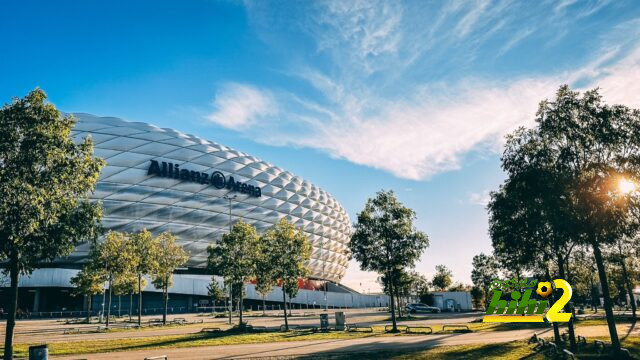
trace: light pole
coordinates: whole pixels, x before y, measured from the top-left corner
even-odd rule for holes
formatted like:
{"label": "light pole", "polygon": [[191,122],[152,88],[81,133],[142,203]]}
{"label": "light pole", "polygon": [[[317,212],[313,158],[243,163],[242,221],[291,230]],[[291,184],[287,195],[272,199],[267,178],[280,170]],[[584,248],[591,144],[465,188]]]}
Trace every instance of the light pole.
{"label": "light pole", "polygon": [[[237,195],[230,196],[226,195],[223,198],[229,201],[229,233],[231,233],[232,229],[232,200],[236,199]],[[233,288],[231,282],[229,285],[229,324],[232,324],[232,320],[233,300],[232,291]]]}
{"label": "light pole", "polygon": [[326,263],[323,252],[324,252],[324,242],[325,242],[324,238],[322,238],[320,255],[322,258],[322,274],[324,282],[324,293],[325,311],[328,311],[327,290],[327,282],[325,272],[325,265]]}

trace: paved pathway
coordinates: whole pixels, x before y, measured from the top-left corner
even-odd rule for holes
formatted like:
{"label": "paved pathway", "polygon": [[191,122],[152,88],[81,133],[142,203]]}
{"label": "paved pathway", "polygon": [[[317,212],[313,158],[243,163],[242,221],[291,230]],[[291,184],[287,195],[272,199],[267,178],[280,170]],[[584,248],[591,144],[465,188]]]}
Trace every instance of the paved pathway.
{"label": "paved pathway", "polygon": [[374,336],[355,339],[337,339],[237,345],[211,346],[171,349],[146,350],[93,354],[64,357],[53,357],[57,359],[75,360],[79,359],[98,360],[143,359],[147,357],[166,355],[172,360],[195,359],[243,359],[285,356],[289,357],[293,356],[330,354],[359,353],[375,351],[391,351],[425,349],[437,346],[494,343],[501,343],[530,337],[536,331],[527,329],[510,331],[458,334],[442,334],[418,336],[409,336],[405,335],[388,337]]}

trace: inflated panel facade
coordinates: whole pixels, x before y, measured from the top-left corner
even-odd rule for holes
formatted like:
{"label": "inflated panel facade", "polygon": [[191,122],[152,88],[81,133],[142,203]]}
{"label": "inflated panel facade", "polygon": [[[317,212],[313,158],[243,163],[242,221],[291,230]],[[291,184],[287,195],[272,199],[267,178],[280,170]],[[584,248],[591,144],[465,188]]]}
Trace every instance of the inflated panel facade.
{"label": "inflated panel facade", "polygon": [[[305,232],[313,247],[309,267],[311,271],[310,277],[339,282],[346,270],[349,254],[347,246],[351,229],[349,217],[339,203],[328,193],[307,181],[284,170],[249,155],[210,141],[174,130],[137,122],[130,122],[110,117],[98,117],[86,114],[75,114],[77,123],[72,134],[77,140],[91,135],[95,146],[95,155],[104,159],[107,164],[102,171],[95,192],[91,197],[102,202],[104,209],[103,227],[117,231],[135,232],[145,228],[156,234],[166,231],[173,233],[190,256],[186,268],[205,268],[207,259],[207,246],[228,231],[230,221],[241,219],[255,226],[262,233],[282,218],[286,218]],[[66,261],[81,262],[87,257],[88,245],[83,243]],[[228,182],[231,176],[238,185],[229,188],[213,181],[220,173]],[[170,163],[173,171],[178,165],[181,172],[168,172]]]}

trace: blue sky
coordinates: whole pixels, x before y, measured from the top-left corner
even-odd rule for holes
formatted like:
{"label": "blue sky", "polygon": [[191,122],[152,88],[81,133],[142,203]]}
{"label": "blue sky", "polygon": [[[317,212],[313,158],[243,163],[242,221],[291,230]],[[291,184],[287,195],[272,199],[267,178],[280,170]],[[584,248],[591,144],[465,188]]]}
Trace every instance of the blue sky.
{"label": "blue sky", "polygon": [[[564,1],[386,1],[257,2],[215,1],[169,2],[165,1],[55,2],[36,1],[4,2],[0,7],[0,102],[5,103],[39,85],[61,110],[143,121],[195,134],[253,154],[306,178],[334,194],[354,220],[367,198],[382,188],[395,190],[402,201],[418,213],[417,227],[430,235],[431,244],[416,269],[430,276],[438,263],[451,267],[456,281],[469,282],[473,254],[490,251],[485,205],[489,190],[496,189],[503,179],[499,159],[504,135],[519,126],[531,126],[538,101],[553,95],[559,84],[568,83],[579,90],[599,86],[606,101],[640,107],[640,6],[637,1]],[[365,290],[376,291],[375,274],[363,273],[353,262],[344,283]]]}

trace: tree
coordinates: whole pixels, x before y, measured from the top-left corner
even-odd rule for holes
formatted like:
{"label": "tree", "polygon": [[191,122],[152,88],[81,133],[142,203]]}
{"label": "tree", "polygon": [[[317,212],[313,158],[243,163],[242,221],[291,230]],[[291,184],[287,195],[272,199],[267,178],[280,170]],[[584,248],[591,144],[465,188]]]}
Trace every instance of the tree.
{"label": "tree", "polygon": [[[394,279],[398,273],[404,269],[413,267],[429,244],[426,234],[416,230],[413,224],[416,218],[414,211],[402,205],[397,199],[392,191],[384,191],[377,192],[376,197],[368,200],[363,211],[358,214],[353,234],[349,245],[354,257],[360,264],[361,270],[374,271],[380,273],[388,279]],[[392,323],[393,327],[392,331],[397,332],[394,298],[394,283],[390,280],[388,293],[390,297]]]}
{"label": "tree", "polygon": [[261,277],[259,274],[256,285],[256,291],[260,294],[262,298],[262,302],[263,316],[266,315],[266,296],[272,292],[273,288],[277,283],[271,279],[267,276]]}
{"label": "tree", "polygon": [[72,294],[86,296],[87,298],[87,323],[90,323],[92,304],[92,300],[93,296],[102,293],[104,289],[104,284],[105,280],[104,273],[97,270],[89,266],[85,266],[82,270],[78,272],[75,276],[71,278],[71,284],[74,288]]}
{"label": "tree", "polygon": [[445,291],[452,283],[452,274],[451,270],[444,265],[438,265],[435,267],[436,271],[433,277],[432,282],[431,282],[434,287],[440,291]]}
{"label": "tree", "polygon": [[13,358],[13,339],[18,296],[18,279],[20,274],[29,274],[41,263],[69,254],[79,242],[95,239],[100,232],[101,206],[88,200],[88,195],[95,187],[103,161],[93,157],[93,143],[89,137],[76,144],[70,135],[75,122],[72,116],[63,117],[53,105],[46,103],[46,95],[41,89],[35,89],[22,99],[14,99],[11,104],[3,106],[0,110],[0,257],[6,264],[10,280],[9,301],[5,335],[4,358],[8,360]]}
{"label": "tree", "polygon": [[[485,305],[489,303],[489,293],[492,280],[497,278],[498,274],[498,264],[493,256],[482,253],[474,256],[472,262],[472,266],[471,279],[475,287],[476,287],[481,291],[484,296],[484,303]],[[475,290],[475,294],[478,295],[478,290]],[[475,306],[479,308],[479,302]]]}
{"label": "tree", "polygon": [[260,250],[263,254],[263,260],[271,264],[270,271],[266,272],[265,276],[260,277],[261,269],[259,272],[259,281],[261,277],[266,282],[280,280],[282,289],[285,324],[285,330],[288,331],[287,305],[286,298],[287,287],[294,283],[297,288],[297,279],[306,277],[308,273],[308,268],[306,263],[310,257],[311,246],[306,236],[302,230],[296,228],[285,218],[283,218],[263,235],[260,244]]}
{"label": "tree", "polygon": [[211,281],[207,287],[208,293],[208,294],[211,298],[213,306],[212,308],[212,312],[215,312],[215,306],[217,301],[221,301],[225,300],[226,296],[226,294],[216,279],[212,275]]}
{"label": "tree", "polygon": [[144,229],[141,232],[131,235],[129,239],[129,251],[131,252],[133,260],[131,265],[132,271],[137,279],[137,285],[138,303],[138,325],[141,326],[142,304],[143,289],[146,287],[146,280],[143,276],[153,274],[158,266],[158,261],[159,243],[148,230]]}
{"label": "tree", "polygon": [[[582,244],[589,245],[592,249],[605,303],[605,310],[614,353],[619,352],[620,345],[615,326],[602,248],[623,237],[635,235],[640,225],[637,213],[640,208],[640,202],[635,191],[621,191],[620,183],[637,182],[640,172],[640,111],[619,105],[609,106],[603,103],[597,90],[587,91],[582,96],[565,85],[560,87],[553,101],[543,100],[536,115],[536,126],[530,130],[519,130],[508,139],[502,166],[509,176],[499,193],[512,195],[502,196],[503,207],[498,213],[521,215],[528,212],[527,219],[517,231],[531,236],[530,241],[519,235],[520,240],[532,245],[534,249],[546,248],[556,255],[566,254],[573,246]],[[560,277],[566,271],[565,256],[556,256]],[[499,225],[497,234],[505,240],[510,236],[501,230]],[[532,205],[526,207],[518,206],[518,200]],[[503,252],[523,253],[506,247]],[[512,196],[518,192],[529,196]],[[504,211],[507,206],[517,211]],[[504,217],[500,217],[506,223],[510,222]]]}
{"label": "tree", "polygon": [[112,293],[115,280],[123,276],[131,271],[132,258],[130,253],[127,248],[127,235],[121,232],[109,231],[106,236],[103,242],[95,244],[92,248],[89,255],[90,263],[90,267],[104,271],[108,287],[107,312],[105,327],[109,328],[110,320]]}
{"label": "tree", "polygon": [[475,285],[471,288],[470,292],[475,309],[479,309],[486,304],[485,295],[485,289],[479,286]]}
{"label": "tree", "polygon": [[157,236],[158,245],[157,252],[157,266],[153,275],[152,282],[155,287],[162,290],[163,294],[163,325],[166,325],[167,312],[168,308],[168,289],[172,286],[173,280],[173,274],[176,269],[184,264],[188,260],[188,255],[182,247],[176,243],[175,235],[165,232]]}
{"label": "tree", "polygon": [[[255,227],[240,220],[234,224],[230,232],[223,235],[221,240],[208,248],[208,266],[214,275],[222,276],[225,283],[230,284],[235,288],[243,289],[245,283],[251,280],[256,276],[260,238]],[[239,327],[244,329],[243,316],[243,296],[241,291],[238,298],[239,306]]]}
{"label": "tree", "polygon": [[138,280],[136,276],[133,272],[128,271],[124,273],[120,274],[114,279],[113,286],[113,290],[114,294],[118,296],[118,315],[121,316],[121,299],[122,295],[129,295],[129,321],[131,321],[132,314],[133,298],[133,294],[138,292]]}

